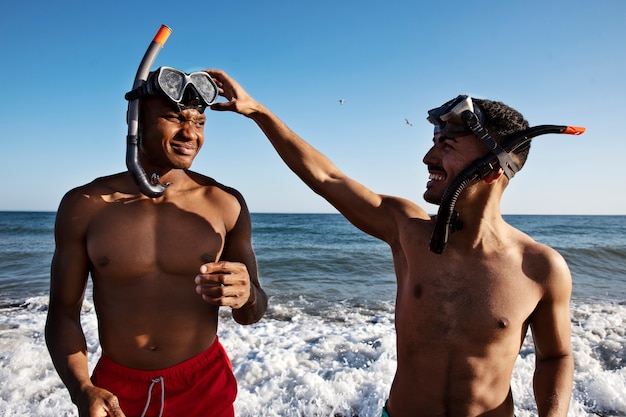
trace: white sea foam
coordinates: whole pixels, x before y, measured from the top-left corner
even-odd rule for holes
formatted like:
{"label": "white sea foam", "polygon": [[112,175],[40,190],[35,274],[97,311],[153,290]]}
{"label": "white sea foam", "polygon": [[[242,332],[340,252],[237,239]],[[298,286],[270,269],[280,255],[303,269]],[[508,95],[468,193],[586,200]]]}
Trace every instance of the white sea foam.
{"label": "white sea foam", "polygon": [[[395,369],[395,338],[392,306],[376,312],[342,309],[323,315],[310,315],[300,307],[279,305],[271,307],[266,318],[252,326],[238,326],[225,310],[221,315],[220,338],[232,360],[239,387],[236,409],[238,417],[277,416],[309,417],[320,416],[343,416],[378,417],[387,395]],[[21,416],[77,416],[76,410],[53,367],[46,349],[42,331],[45,321],[47,298],[36,297],[27,300],[24,306],[3,309],[0,324],[0,415],[6,417]],[[626,306],[613,304],[582,304],[573,307],[573,344],[575,351],[576,371],[570,417],[626,416]],[[517,361],[511,383],[516,403],[516,414],[520,417],[536,416],[532,386],[534,355],[530,336],[525,342]],[[89,366],[92,370],[100,353],[93,305],[87,301],[84,308],[83,322],[90,355]]]}

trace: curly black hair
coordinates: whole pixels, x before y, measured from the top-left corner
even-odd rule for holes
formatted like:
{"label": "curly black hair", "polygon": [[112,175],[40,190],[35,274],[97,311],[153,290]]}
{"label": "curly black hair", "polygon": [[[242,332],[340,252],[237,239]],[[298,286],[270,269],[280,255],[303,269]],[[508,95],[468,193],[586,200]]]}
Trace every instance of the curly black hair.
{"label": "curly black hair", "polygon": [[[479,107],[484,116],[484,126],[496,142],[500,143],[505,136],[527,129],[530,125],[521,113],[501,102],[483,99],[472,98],[473,103]],[[526,146],[522,146],[513,153],[516,162],[521,170],[526,161],[530,148],[530,140]]]}

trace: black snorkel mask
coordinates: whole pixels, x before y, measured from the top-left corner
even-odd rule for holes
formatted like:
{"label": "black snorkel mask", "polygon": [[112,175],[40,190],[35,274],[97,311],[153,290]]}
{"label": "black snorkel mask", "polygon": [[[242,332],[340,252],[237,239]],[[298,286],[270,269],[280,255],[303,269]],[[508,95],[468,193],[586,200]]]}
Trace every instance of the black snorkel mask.
{"label": "black snorkel mask", "polygon": [[216,100],[218,93],[218,88],[210,76],[204,72],[195,72],[188,74],[170,67],[161,67],[150,74],[150,69],[159,52],[171,34],[171,30],[168,26],[162,25],[149,46],[138,68],[132,90],[124,96],[129,102],[127,118],[128,127],[126,161],[127,167],[142,193],[147,196],[153,198],[160,197],[170,184],[162,184],[158,174],[153,173],[149,180],[139,161],[139,98],[144,96],[157,95],[167,98],[181,111],[185,109],[195,109],[201,113]]}
{"label": "black snorkel mask", "polygon": [[585,128],[581,127],[550,125],[543,125],[532,127],[505,137],[500,144],[495,141],[483,126],[484,118],[479,108],[472,103],[471,96],[461,95],[437,108],[428,111],[428,121],[435,125],[435,133],[440,133],[449,137],[454,137],[474,134],[492,153],[476,160],[456,177],[445,190],[439,207],[436,224],[430,239],[429,247],[432,252],[439,254],[444,252],[450,230],[454,231],[462,229],[462,224],[458,219],[458,214],[454,209],[457,200],[463,190],[469,185],[484,178],[488,174],[502,168],[509,181],[519,169],[512,159],[510,154],[528,145],[532,139],[537,136],[550,133],[560,133],[578,135],[584,133]]}
{"label": "black snorkel mask", "polygon": [[163,66],[149,74],[147,80],[139,86],[126,94],[125,98],[130,101],[145,96],[162,96],[166,98],[176,106],[180,112],[185,109],[195,109],[202,114],[207,107],[214,103],[218,95],[218,89],[210,75],[203,71],[195,72],[189,74],[174,68]]}

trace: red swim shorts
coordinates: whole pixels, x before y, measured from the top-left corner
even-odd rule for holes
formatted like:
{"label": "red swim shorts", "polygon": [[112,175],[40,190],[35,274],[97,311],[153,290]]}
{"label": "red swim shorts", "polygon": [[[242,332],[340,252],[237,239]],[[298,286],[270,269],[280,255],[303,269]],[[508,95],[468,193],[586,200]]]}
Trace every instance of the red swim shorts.
{"label": "red swim shorts", "polygon": [[175,366],[161,370],[147,371],[137,370],[120,365],[103,354],[98,362],[91,378],[94,385],[106,389],[117,396],[122,410],[127,417],[201,417],[234,417],[234,402],[238,391],[231,363],[222,345],[216,337],[213,344],[204,352]]}

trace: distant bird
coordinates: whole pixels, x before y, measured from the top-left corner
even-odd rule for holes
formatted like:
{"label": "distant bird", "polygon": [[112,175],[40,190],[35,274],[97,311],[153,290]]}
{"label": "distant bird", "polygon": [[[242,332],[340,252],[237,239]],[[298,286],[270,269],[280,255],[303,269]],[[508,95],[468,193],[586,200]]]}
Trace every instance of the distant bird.
{"label": "distant bird", "polygon": [[342,105],[346,102],[345,101],[344,99],[340,99],[339,102],[340,105]]}
{"label": "distant bird", "polygon": [[405,119],[405,123],[410,126],[414,126],[413,125],[408,119]]}

